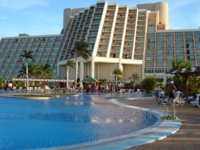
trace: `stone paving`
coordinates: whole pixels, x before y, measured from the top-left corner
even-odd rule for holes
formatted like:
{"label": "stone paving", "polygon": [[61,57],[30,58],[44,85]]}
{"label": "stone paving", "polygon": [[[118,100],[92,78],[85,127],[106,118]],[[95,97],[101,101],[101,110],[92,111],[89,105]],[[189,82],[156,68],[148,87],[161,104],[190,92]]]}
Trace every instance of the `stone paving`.
{"label": "stone paving", "polygon": [[[173,134],[161,140],[147,144],[130,148],[126,150],[200,150],[200,108],[192,106],[191,104],[186,104],[184,105],[180,105],[176,107],[176,116],[181,120],[182,124],[180,130]],[[131,105],[140,107],[149,108],[153,102],[153,100],[151,99],[138,99],[136,100],[121,100],[120,102]],[[154,108],[157,110],[161,110],[167,112],[167,107],[161,104],[159,104]],[[169,107],[168,106],[170,112],[171,109],[169,105]]]}

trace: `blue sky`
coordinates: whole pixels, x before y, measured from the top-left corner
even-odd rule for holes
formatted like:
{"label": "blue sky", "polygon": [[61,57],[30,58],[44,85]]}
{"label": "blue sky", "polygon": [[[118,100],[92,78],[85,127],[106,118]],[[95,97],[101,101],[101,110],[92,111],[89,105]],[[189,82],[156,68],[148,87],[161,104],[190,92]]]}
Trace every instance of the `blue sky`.
{"label": "blue sky", "polygon": [[[66,8],[88,8],[91,4],[95,4],[98,0],[0,0],[0,39],[3,37],[18,36],[19,33],[26,33],[30,35],[40,35],[59,34],[62,28],[63,22],[63,10]],[[166,0],[163,2],[167,2],[169,6],[169,29],[196,29],[200,27],[200,0]],[[150,3],[158,2],[158,0],[107,0],[107,2],[114,2],[118,4],[124,5],[124,4],[130,7],[136,7],[137,4]]]}

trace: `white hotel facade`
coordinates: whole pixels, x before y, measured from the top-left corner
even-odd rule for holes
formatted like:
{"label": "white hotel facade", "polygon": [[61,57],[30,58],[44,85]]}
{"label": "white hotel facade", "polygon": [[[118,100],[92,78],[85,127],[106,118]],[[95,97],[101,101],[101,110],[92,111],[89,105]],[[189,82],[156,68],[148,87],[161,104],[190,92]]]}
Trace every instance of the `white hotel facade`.
{"label": "white hotel facade", "polygon": [[[22,34],[18,37],[2,38],[0,42],[0,55],[1,61],[5,61],[8,53],[11,58],[17,60],[16,65],[21,64],[17,61],[20,59],[19,55],[15,56],[16,51],[19,50],[18,54],[23,53],[23,50],[32,50],[37,57],[36,63],[50,63],[53,69],[55,74],[54,78],[58,78],[62,79],[66,78],[66,70],[65,65],[70,56],[70,51],[75,45],[75,41],[85,40],[89,45],[88,49],[90,50],[91,54],[90,58],[87,61],[79,58],[78,77],[82,80],[86,75],[101,79],[114,79],[112,72],[115,68],[120,68],[123,72],[123,79],[126,80],[134,73],[138,73],[140,76],[140,80],[150,76],[153,76],[159,80],[165,80],[170,77],[170,74],[166,74],[171,70],[171,60],[181,60],[186,59],[190,61],[193,66],[200,66],[200,29],[186,30],[168,30],[168,4],[164,2],[160,2],[149,4],[138,4],[137,7],[129,7],[125,5],[119,5],[115,3],[110,3],[103,1],[98,1],[97,3],[87,8],[82,8],[74,9],[68,8],[64,10],[63,28],[60,35],[38,36],[29,36],[25,34]],[[3,68],[1,63],[1,69],[0,76],[6,77],[8,80],[16,75],[17,69],[13,66]],[[69,79],[75,79],[75,68],[69,68]],[[9,62],[3,64],[9,66]],[[14,48],[13,45],[16,44],[16,40],[18,41]],[[21,48],[17,47],[21,44]]]}

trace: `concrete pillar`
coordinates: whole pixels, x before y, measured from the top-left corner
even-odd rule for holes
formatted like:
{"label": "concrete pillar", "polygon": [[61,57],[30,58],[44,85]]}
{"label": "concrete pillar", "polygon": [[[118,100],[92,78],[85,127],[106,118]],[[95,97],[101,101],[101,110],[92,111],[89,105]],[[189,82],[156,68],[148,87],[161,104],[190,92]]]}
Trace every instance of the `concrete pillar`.
{"label": "concrete pillar", "polygon": [[90,71],[91,78],[92,76],[94,79],[95,68],[95,64],[94,57],[91,57],[91,71],[90,69],[91,73]]}

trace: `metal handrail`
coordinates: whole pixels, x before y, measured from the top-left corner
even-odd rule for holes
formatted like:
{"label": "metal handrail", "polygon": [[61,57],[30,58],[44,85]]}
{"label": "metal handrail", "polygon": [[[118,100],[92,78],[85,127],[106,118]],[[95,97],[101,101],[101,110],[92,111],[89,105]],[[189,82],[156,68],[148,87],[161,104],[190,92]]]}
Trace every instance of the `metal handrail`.
{"label": "metal handrail", "polygon": [[149,115],[151,119],[152,114],[151,116],[152,112],[152,111],[158,103],[162,101],[163,100],[159,99],[155,101],[154,101],[150,108],[149,109]]}

